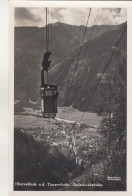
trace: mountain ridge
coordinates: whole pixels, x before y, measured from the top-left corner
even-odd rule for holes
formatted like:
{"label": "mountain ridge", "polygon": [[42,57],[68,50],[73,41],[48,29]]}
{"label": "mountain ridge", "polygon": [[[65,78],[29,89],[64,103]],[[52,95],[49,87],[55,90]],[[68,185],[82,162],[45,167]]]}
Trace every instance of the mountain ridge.
{"label": "mountain ridge", "polygon": [[[119,25],[113,30],[106,31],[100,35],[98,34],[95,38],[90,41],[90,46],[88,46],[88,50],[85,59],[83,59],[86,47],[87,47],[88,42],[83,45],[78,67],[79,67],[75,76],[75,80],[73,85],[71,94],[69,100],[69,105],[72,105],[73,97],[75,93],[78,89],[79,83],[83,79],[78,79],[84,77],[85,80],[82,85],[82,89],[78,93],[78,97],[74,105],[77,109],[84,110],[86,105],[86,103],[81,103],[82,98],[86,101],[85,95],[88,90],[88,81],[91,80],[87,78],[87,73],[89,76],[89,78],[95,78],[95,70],[98,71],[96,74],[101,72],[101,71],[113,50],[113,48],[117,41],[117,38],[119,38],[118,34],[120,34],[120,30],[127,24],[125,23]],[[15,40],[15,53],[16,57],[15,62],[15,99],[20,99],[22,102],[22,99],[29,100],[29,97],[33,101],[39,100],[40,94],[40,74],[42,57],[43,53],[40,52],[40,50],[36,51],[37,47],[33,46],[30,50],[23,51],[22,43],[26,48],[28,44],[29,46],[30,40],[26,43],[24,40],[20,40],[20,31],[19,34]],[[70,47],[72,52],[65,53],[63,58],[59,57],[60,48],[58,46],[58,53],[57,60],[53,60],[54,65],[53,68],[55,67],[54,71],[50,71],[50,78],[51,78],[50,82],[58,85],[58,90],[62,89],[60,93],[59,100],[58,99],[59,106],[64,106],[68,91],[70,82],[76,61],[77,56],[80,45],[79,42],[77,47],[77,43],[69,46],[67,43],[63,45],[63,42],[67,42],[68,36],[65,41],[63,38],[65,31],[63,28],[61,34],[62,35],[60,43],[63,48],[63,51]],[[124,36],[123,43],[118,51],[116,51],[116,57],[114,57],[114,64],[119,64],[123,57],[126,59],[126,40]],[[24,69],[21,69],[22,65],[22,61],[26,64]],[[71,40],[75,40],[74,32],[71,37],[70,36]],[[100,61],[100,66],[94,65],[97,63],[98,65]],[[34,38],[38,39],[37,34]],[[89,62],[89,66],[85,65]],[[79,97],[83,94],[83,98]],[[39,38],[39,43],[42,44],[40,40]],[[23,81],[24,77],[27,80]],[[85,105],[81,108],[82,104]],[[84,92],[81,92],[83,88]],[[68,29],[67,31],[72,31]],[[74,50],[76,44],[76,49]],[[16,62],[17,58],[19,60]],[[117,53],[121,53],[122,54],[117,54]],[[24,58],[21,56],[24,55]],[[31,68],[34,67],[34,69]]]}

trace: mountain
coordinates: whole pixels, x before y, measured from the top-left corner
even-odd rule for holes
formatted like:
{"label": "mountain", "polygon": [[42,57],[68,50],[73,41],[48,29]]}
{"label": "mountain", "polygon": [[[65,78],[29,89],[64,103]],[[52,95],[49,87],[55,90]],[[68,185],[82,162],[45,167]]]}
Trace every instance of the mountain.
{"label": "mountain", "polygon": [[[69,91],[70,83],[71,79],[72,80],[75,68],[80,45],[84,30],[85,26],[75,26],[69,25],[62,23],[56,23],[49,26],[52,42],[50,39],[50,48],[52,48],[52,56],[51,54],[52,62],[51,69],[49,73],[50,82],[58,85],[58,89],[60,92],[58,103],[60,106],[64,106],[67,102],[67,105],[72,105],[77,108],[81,110],[85,110],[88,100],[88,96],[95,85],[97,81],[98,76],[103,70],[111,55],[123,29],[126,23],[116,26],[105,25],[99,26],[95,26],[93,32],[92,38],[90,42],[88,42],[92,29],[92,27],[88,27],[85,36],[84,43],[81,47],[81,53],[77,65],[75,76],[68,101],[66,102]],[[16,27],[15,30],[15,87],[14,85],[15,93],[15,99],[20,100],[20,102],[15,106],[20,105],[22,107],[26,105],[27,107],[32,104],[28,102],[30,100],[35,102],[36,100],[39,104],[40,98],[40,78],[41,64],[45,47],[44,43],[46,38],[43,36],[45,33],[45,27],[41,28],[35,27]],[[119,45],[117,50],[112,58],[110,67],[108,73],[116,73],[118,69],[119,64],[123,64],[124,60],[126,57],[126,32],[125,32]],[[94,99],[95,103],[99,100],[95,100]],[[76,99],[73,97],[76,96]]]}
{"label": "mountain", "polygon": [[[49,34],[50,44],[49,46],[52,52],[52,58],[53,64],[63,59],[68,56],[76,49],[80,46],[83,35],[85,28],[85,26],[74,26],[58,22],[54,24],[49,24]],[[17,65],[16,61],[21,58],[22,58],[22,55],[31,54],[33,54],[37,56],[39,55],[41,59],[40,60],[42,61],[43,54],[45,50],[45,34],[46,30],[45,27],[15,27],[15,65]],[[98,36],[105,32],[118,28],[118,26],[103,25],[101,26],[94,26],[94,30],[92,35],[92,39],[93,39]],[[89,39],[92,29],[92,27],[87,27],[86,33],[85,35],[84,42],[85,42]]]}
{"label": "mountain", "polygon": [[[83,45],[81,51],[79,58],[77,63],[77,58],[79,53],[79,49],[74,52],[70,57],[66,59],[58,65],[56,69],[52,71],[51,76],[51,83],[55,82],[58,86],[60,92],[59,99],[59,104],[64,105],[67,103],[68,106],[74,104],[72,105],[80,110],[85,110],[87,103],[91,96],[98,82],[99,75],[101,75],[109,61],[111,56],[120,37],[126,25],[126,24],[120,26],[117,30],[108,31],[97,37],[90,42]],[[126,56],[127,40],[126,42],[127,36],[127,31],[125,31],[119,44],[111,60],[104,76],[105,82],[101,81],[103,87],[107,88],[108,80],[112,80],[116,78],[119,73],[119,69],[123,66],[126,70]],[[98,102],[103,101],[100,95],[98,94],[93,97],[93,102],[97,103]],[[71,89],[70,88],[73,77],[74,78]],[[77,64],[77,68],[74,76],[74,72]],[[104,92],[101,93],[104,94]]]}

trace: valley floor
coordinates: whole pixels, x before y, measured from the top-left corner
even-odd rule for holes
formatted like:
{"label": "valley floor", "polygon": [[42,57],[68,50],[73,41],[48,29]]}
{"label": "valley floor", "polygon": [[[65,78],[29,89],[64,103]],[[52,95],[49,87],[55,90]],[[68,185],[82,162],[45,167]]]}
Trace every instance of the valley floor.
{"label": "valley floor", "polygon": [[[93,113],[86,113],[83,123],[79,124],[77,123],[82,113],[72,108],[68,108],[65,114],[63,114],[64,108],[59,108],[59,112],[57,115],[56,119],[42,119],[39,112],[31,109],[26,108],[24,112],[20,115],[14,115],[15,133],[20,132],[26,136],[31,137],[35,143],[41,144],[44,148],[48,148],[48,154],[53,156],[55,152],[61,153],[59,154],[63,156],[68,160],[73,162],[74,167],[70,171],[66,168],[64,169],[68,171],[66,181],[70,185],[66,186],[58,186],[54,188],[54,185],[48,185],[48,183],[55,184],[57,178],[59,177],[54,177],[54,183],[50,181],[48,182],[44,180],[48,177],[46,175],[42,176],[43,181],[40,182],[47,185],[40,187],[36,187],[35,191],[40,189],[45,190],[93,190],[103,190],[107,189],[106,182],[111,183],[107,181],[108,176],[106,176],[105,165],[107,161],[105,153],[103,154],[105,142],[104,138],[99,134],[98,129],[101,117]],[[59,169],[57,168],[56,175],[62,176],[58,173]],[[20,182],[19,177],[17,177],[15,182]],[[17,191],[21,186],[15,186]],[[61,177],[59,183],[63,183]],[[43,165],[42,160],[39,165]],[[32,155],[32,148],[30,153]],[[21,154],[19,151],[19,157]],[[29,170],[31,168],[26,168]],[[31,187],[28,188],[31,190]],[[17,139],[15,142],[17,143]],[[92,183],[92,185],[89,184]]]}

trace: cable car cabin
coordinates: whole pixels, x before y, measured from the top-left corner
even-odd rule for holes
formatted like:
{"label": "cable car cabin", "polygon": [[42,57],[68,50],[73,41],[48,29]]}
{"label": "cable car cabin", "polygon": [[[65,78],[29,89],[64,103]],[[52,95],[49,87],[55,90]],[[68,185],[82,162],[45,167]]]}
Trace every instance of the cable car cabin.
{"label": "cable car cabin", "polygon": [[41,87],[41,111],[43,118],[55,118],[57,111],[57,99],[58,95],[57,90],[57,86],[55,85],[46,85],[43,87]]}

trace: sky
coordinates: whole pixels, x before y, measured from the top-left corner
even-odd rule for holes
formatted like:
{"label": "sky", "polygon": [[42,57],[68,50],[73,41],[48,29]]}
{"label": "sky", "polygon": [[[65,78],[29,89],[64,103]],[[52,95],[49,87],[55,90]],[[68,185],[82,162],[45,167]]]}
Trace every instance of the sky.
{"label": "sky", "polygon": [[[68,8],[64,7],[66,8],[49,8],[49,23],[53,23],[60,22],[73,25],[86,25],[86,23],[90,9],[91,8]],[[96,26],[97,25],[117,25],[126,22],[127,18],[127,9],[125,8],[92,8],[89,20],[88,26],[90,26],[94,25],[95,19],[97,14]],[[40,26],[45,26],[45,8],[40,7],[30,8],[23,7],[19,8],[15,8],[15,26],[37,26],[42,27]]]}

